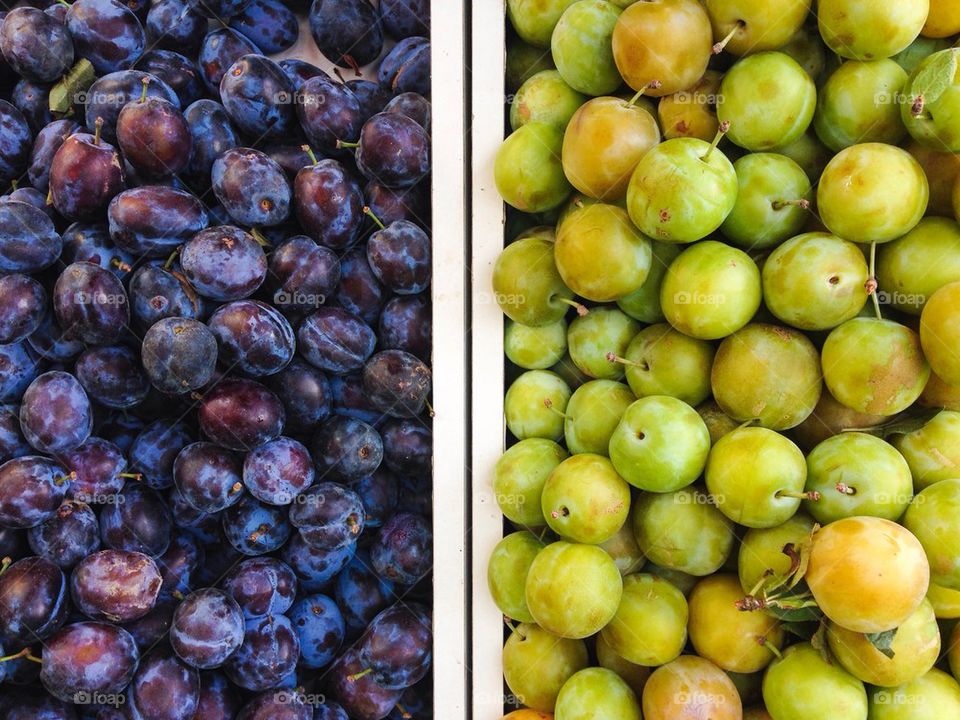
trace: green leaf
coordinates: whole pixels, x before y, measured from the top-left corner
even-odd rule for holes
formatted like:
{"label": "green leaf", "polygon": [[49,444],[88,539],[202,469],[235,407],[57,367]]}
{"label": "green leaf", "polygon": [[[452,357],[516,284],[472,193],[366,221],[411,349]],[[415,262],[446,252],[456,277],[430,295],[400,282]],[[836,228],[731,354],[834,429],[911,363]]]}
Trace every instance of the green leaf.
{"label": "green leaf", "polygon": [[934,54],[917,71],[910,84],[910,96],[915,99],[922,97],[922,103],[927,106],[936,102],[947,89],[953,84],[960,58],[960,48],[951,48]]}
{"label": "green leaf", "polygon": [[800,621],[798,622],[783,622],[782,627],[791,634],[803,640],[812,640],[819,627],[819,624],[811,621]]}
{"label": "green leaf", "polygon": [[865,634],[866,639],[880,652],[890,659],[894,658],[895,654],[892,648],[892,644],[895,638],[898,628],[882,632]]}
{"label": "green leaf", "polygon": [[77,96],[86,92],[96,79],[95,69],[87,59],[80,59],[51,89],[49,96],[49,109],[53,115],[62,116],[69,114],[75,104],[82,104],[77,101]]}

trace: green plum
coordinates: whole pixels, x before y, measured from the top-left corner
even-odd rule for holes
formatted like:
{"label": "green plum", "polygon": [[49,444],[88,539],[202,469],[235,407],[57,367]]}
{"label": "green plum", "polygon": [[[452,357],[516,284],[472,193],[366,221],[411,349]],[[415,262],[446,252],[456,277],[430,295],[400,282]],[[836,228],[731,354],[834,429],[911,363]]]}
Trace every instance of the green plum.
{"label": "green plum", "polygon": [[557,697],[564,683],[573,675],[589,665],[587,648],[582,640],[561,638],[534,624],[521,624],[514,629],[504,646],[502,657],[505,682],[512,693],[525,706],[545,712],[553,712]]}
{"label": "green plum", "polygon": [[928,298],[945,285],[960,280],[960,224],[951,218],[937,217],[926,217],[914,228],[904,236],[890,243],[879,246],[877,254],[877,278],[883,298],[896,309],[915,315],[920,315]]}
{"label": "green plum", "polygon": [[733,54],[741,56],[766,50],[776,50],[788,42],[800,29],[810,9],[810,0],[775,0],[764,2],[753,0],[705,0],[705,6],[710,17],[715,39],[719,41],[715,47],[715,52],[724,49]]}
{"label": "green plum", "polygon": [[727,415],[741,422],[756,419],[762,427],[780,431],[795,427],[812,413],[820,397],[822,385],[819,356],[812,342],[803,334],[790,328],[759,323],[751,323],[724,339],[718,348],[711,372],[711,382],[714,398]]}
{"label": "green plum", "polygon": [[510,106],[510,129],[515,130],[530,122],[541,122],[564,129],[578,108],[587,101],[587,97],[570,87],[556,70],[544,70],[527,79],[516,93]]}
{"label": "green plum", "polygon": [[903,456],[909,466],[915,489],[921,490],[939,481],[960,477],[960,412],[945,410],[939,413],[922,427],[909,433],[894,435],[891,440],[892,444]]}
{"label": "green plum", "polygon": [[813,125],[818,136],[825,145],[836,152],[857,143],[872,142],[897,144],[906,136],[906,128],[900,116],[899,100],[907,81],[907,73],[892,59],[882,59],[869,62],[851,61],[842,63],[829,77],[820,90]]}
{"label": "green plum", "polygon": [[867,694],[863,683],[836,664],[829,662],[809,642],[802,642],[787,648],[782,655],[769,666],[764,678],[762,688],[763,700],[771,716],[777,720],[810,720],[814,718],[842,718],[846,720],[868,720]]}
{"label": "green plum", "polygon": [[537,121],[531,121],[521,126],[506,138],[497,152],[494,167],[495,184],[500,195],[512,207],[527,213],[541,213],[560,206],[573,189],[564,175],[560,157],[564,130],[553,125]]}
{"label": "green plum", "polygon": [[949,48],[951,44],[949,40],[943,37],[927,37],[920,35],[906,48],[892,57],[907,73],[912,73],[925,58],[937,52]]}
{"label": "green plum", "polygon": [[[942,586],[936,583],[931,582],[928,589],[927,598],[933,607],[937,618],[951,620],[960,619],[960,591]],[[950,644],[952,648],[958,647],[957,640],[952,637]],[[955,666],[960,670],[960,665]]]}
{"label": "green plum", "polygon": [[576,365],[583,373],[592,378],[617,380],[624,376],[623,366],[607,358],[610,353],[620,356],[625,353],[630,342],[640,329],[640,324],[615,307],[598,307],[592,309],[587,315],[576,318],[570,325],[568,332],[568,346],[571,357]]}
{"label": "green plum", "polygon": [[575,390],[568,403],[565,413],[564,434],[567,447],[573,453],[591,453],[599,455],[607,455],[610,438],[619,423],[624,411],[636,398],[630,388],[622,383],[610,380],[591,380]]}
{"label": "green plum", "polygon": [[723,671],[707,659],[692,655],[682,655],[670,663],[660,667],[652,673],[644,689],[642,700],[644,720],[739,720],[743,718],[742,702],[737,689],[730,677]]}
{"label": "green plum", "polygon": [[674,138],[654,147],[639,162],[633,172],[627,191],[627,206],[631,220],[645,234],[653,239],[665,242],[687,243],[702,239],[717,229],[732,209],[737,195],[737,177],[733,166],[724,154],[713,145],[695,138]]}
{"label": "green plum", "polygon": [[817,100],[816,86],[807,72],[789,55],[779,52],[763,52],[740,59],[725,75],[719,90],[724,102],[718,103],[718,119],[729,124],[728,138],[739,146],[751,151],[766,151],[797,140],[807,129],[812,121]]}
{"label": "green plum", "polygon": [[526,605],[525,594],[525,584],[530,565],[544,545],[537,537],[528,531],[519,531],[506,536],[495,546],[488,564],[487,580],[489,590],[498,608],[506,617],[522,622],[529,623],[534,621]]}
{"label": "green plum", "polygon": [[535,558],[528,573],[525,593],[528,608],[540,626],[561,637],[576,639],[587,637],[596,633],[610,621],[616,612],[622,593],[622,579],[614,561],[604,550],[596,546],[558,541],[547,546]]}
{"label": "green plum", "polygon": [[660,305],[660,289],[668,267],[683,249],[680,245],[652,241],[652,258],[649,272],[642,286],[637,290],[617,300],[618,307],[627,314],[637,320],[650,324],[663,322],[665,318]]}
{"label": "green plum", "polygon": [[746,594],[755,594],[760,582],[766,579],[768,574],[783,577],[790,570],[792,559],[782,551],[789,544],[797,545],[808,540],[814,527],[814,520],[801,511],[792,516],[782,524],[774,527],[748,530],[742,539],[737,560],[737,568],[742,590]]}
{"label": "green plum", "polygon": [[880,143],[864,143],[851,146],[839,152],[827,165],[821,176],[817,192],[817,205],[823,223],[834,234],[846,240],[859,243],[888,242],[906,234],[920,221],[926,210],[929,194],[928,182],[919,163],[907,152],[897,147]]}
{"label": "green plum", "polygon": [[521,374],[508,388],[504,402],[504,410],[507,427],[517,439],[538,438],[557,440],[563,437],[563,413],[571,394],[569,387],[559,376],[552,372],[541,370],[532,370]]}
{"label": "green plum", "polygon": [[838,402],[825,388],[813,413],[802,423],[791,431],[792,436],[799,446],[806,451],[810,451],[817,445],[828,438],[848,430],[855,429],[861,430],[871,428],[881,424],[888,419],[884,416],[860,413]]}
{"label": "green plum", "polygon": [[757,427],[743,427],[729,433],[719,440],[710,452],[705,471],[706,487],[721,512],[736,523],[751,528],[768,528],[781,525],[792,517],[800,506],[807,472],[803,454],[789,439],[769,429]]}
{"label": "green plum", "polygon": [[541,496],[546,479],[556,466],[568,457],[568,453],[559,445],[551,440],[536,438],[530,438],[519,442],[508,449],[497,462],[494,473],[493,488],[500,510],[511,522],[528,527],[541,527],[546,523],[541,510]]}
{"label": "green plum", "polygon": [[948,38],[960,32],[960,8],[955,0],[948,0],[939,2],[931,2],[928,16],[921,32],[925,36],[932,38]]}
{"label": "green plum", "polygon": [[550,528],[564,539],[583,544],[599,544],[611,538],[623,526],[629,515],[631,497],[629,486],[617,472],[608,458],[600,455],[586,453],[573,455],[562,462],[552,471],[544,486],[541,498],[541,509]]}
{"label": "green plum", "polygon": [[667,581],[676,587],[683,593],[685,597],[689,596],[699,579],[697,576],[691,575],[675,569],[669,568],[651,563],[648,563],[645,568],[645,572]]}
{"label": "green plum", "polygon": [[656,564],[697,576],[704,576],[717,571],[728,558],[733,548],[735,538],[732,523],[713,505],[709,495],[694,486],[671,493],[644,493],[633,502],[632,521],[638,544],[648,559]]}
{"label": "green plum", "polygon": [[805,28],[801,28],[793,35],[787,43],[778,48],[778,50],[792,57],[810,76],[817,83],[826,67],[826,48],[818,32],[809,30]]}
{"label": "green plum", "polygon": [[697,411],[707,426],[710,436],[712,445],[716,443],[721,438],[738,428],[741,424],[726,415],[716,402],[712,398],[697,406]]}
{"label": "green plum", "polygon": [[865,317],[857,317],[846,322],[831,331],[822,347],[821,360],[825,385],[839,402],[859,412],[877,415],[894,415],[906,409],[919,397],[929,378],[931,369],[920,346],[920,338],[912,329],[892,321]]}
{"label": "green plum", "polygon": [[810,181],[803,169],[794,161],[786,156],[773,153],[755,153],[743,156],[734,163],[739,189],[733,209],[720,227],[720,231],[731,243],[747,249],[761,249],[775,246],[799,232],[807,222],[809,205],[812,194]]}
{"label": "green plum", "polygon": [[558,227],[555,254],[557,268],[567,287],[586,299],[598,302],[610,302],[636,291],[644,284],[650,269],[652,260],[651,242],[633,227],[626,211],[614,205],[595,203],[576,208],[565,216]]}
{"label": "green plum", "polygon": [[510,92],[515,92],[532,76],[545,70],[556,69],[549,51],[531,45],[511,33],[507,39],[506,62],[506,89]]}
{"label": "green plum", "polygon": [[556,364],[550,369],[563,378],[571,389],[576,389],[592,379],[585,375],[576,365],[568,353]]}
{"label": "green plum", "polygon": [[710,142],[715,137],[719,127],[716,110],[722,73],[712,70],[707,70],[697,83],[692,87],[661,98],[657,106],[657,115],[665,138],[691,137]]}
{"label": "green plum", "polygon": [[507,321],[504,334],[504,350],[508,359],[520,368],[531,370],[548,369],[562,359],[567,349],[567,324],[563,318],[556,322],[538,327],[520,324],[511,320]]}
{"label": "green plum", "polygon": [[625,681],[639,697],[645,684],[651,673],[651,668],[630,662],[615,652],[606,641],[602,633],[596,635],[596,643],[595,647],[598,665],[602,667],[613,671]]}
{"label": "green plum", "polygon": [[622,477],[633,486],[646,491],[669,493],[692,484],[703,471],[710,448],[710,438],[708,429],[696,410],[680,400],[669,396],[653,395],[638,400],[627,408],[611,437],[609,447],[611,461]]}
{"label": "green plum", "polygon": [[915,680],[928,672],[937,661],[941,647],[941,638],[933,607],[928,600],[924,600],[916,611],[898,627],[889,648],[893,656],[882,653],[864,634],[853,632],[833,623],[828,623],[827,638],[831,651],[845,670],[865,683],[885,687],[894,687]]}
{"label": "green plum", "polygon": [[660,300],[663,312],[668,322],[682,333],[697,338],[710,340],[726,337],[746,325],[760,307],[761,289],[760,273],[754,261],[743,251],[709,239],[687,248],[671,263],[661,286]]}
{"label": "green plum", "polygon": [[902,519],[904,526],[915,535],[922,545],[930,565],[930,581],[954,590],[960,590],[960,479],[948,479],[933,484],[923,490],[914,497]]}
{"label": "green plum", "polygon": [[824,525],[842,518],[863,515],[880,517],[896,521],[905,511],[913,495],[913,487],[910,469],[905,459],[892,445],[872,435],[856,432],[844,432],[825,440],[814,448],[807,457],[807,492],[819,494],[817,499],[810,499],[805,503],[806,509],[817,521]]}
{"label": "green plum", "polygon": [[945,383],[955,386],[960,385],[960,322],[960,315],[956,312],[960,304],[960,280],[941,287],[929,298],[921,314],[920,337],[924,353],[934,371]]}
{"label": "green plum", "polygon": [[521,39],[537,48],[549,48],[552,34],[556,25],[566,8],[572,4],[575,0],[507,0],[507,15],[511,24]]}
{"label": "green plum", "polygon": [[775,148],[774,152],[784,155],[792,159],[803,169],[811,183],[816,183],[833,155],[820,141],[813,132],[808,131],[792,142],[780,145]]}
{"label": "green plum", "polygon": [[640,704],[634,692],[627,683],[614,672],[605,668],[591,667],[578,672],[565,683],[558,696],[554,716],[555,720],[596,720],[600,718],[617,718],[617,720],[642,720]]}
{"label": "green plum", "polygon": [[918,402],[919,406],[934,409],[947,409],[960,412],[960,386],[947,384],[935,372],[931,372],[931,376]]}
{"label": "green plum", "polygon": [[626,380],[637,398],[653,395],[665,395],[677,398],[690,405],[697,405],[710,396],[710,373],[716,349],[709,342],[684,335],[664,322],[645,328],[636,335],[628,347],[624,359]]}
{"label": "green plum", "polygon": [[872,688],[869,697],[869,720],[922,720],[960,717],[960,684],[950,675],[934,667],[924,675],[911,682],[892,688]]}
{"label": "green plum", "polygon": [[566,9],[554,29],[551,39],[552,55],[560,73],[569,85],[578,91],[593,96],[608,95],[616,90],[622,82],[613,57],[612,42],[613,31],[622,9],[605,0],[577,0]]}
{"label": "green plum", "polygon": [[636,541],[630,523],[625,523],[611,538],[598,545],[611,556],[623,577],[638,572],[643,568],[646,560]]}
{"label": "green plum", "polygon": [[930,0],[876,0],[868,4],[855,0],[819,0],[817,11],[818,24],[822,36],[828,47],[842,57],[855,60],[873,60],[891,57],[905,48],[918,36],[925,23],[931,3]]}
{"label": "green plum", "polygon": [[813,232],[802,234],[788,240],[773,251],[766,260],[762,272],[763,293],[765,304],[772,314],[785,323],[802,330],[829,330],[857,316],[868,301],[867,284],[870,273],[866,260],[857,246],[828,233]]}
{"label": "green plum", "polygon": [[573,300],[573,294],[564,284],[555,264],[554,255],[554,243],[542,237],[523,235],[503,249],[496,262],[493,272],[493,286],[494,298],[503,312],[513,321],[532,326],[550,325],[563,319]]}
{"label": "green plum", "polygon": [[911,136],[924,145],[938,151],[960,152],[960,84],[957,69],[960,58],[960,48],[952,48],[932,54],[923,60],[911,74],[901,101],[900,109],[902,118]]}
{"label": "green plum", "polygon": [[671,661],[680,655],[686,643],[687,637],[688,607],[686,599],[681,591],[665,580],[649,574],[633,574],[624,578],[622,598],[616,613],[610,623],[601,630],[601,636],[614,652],[633,663],[651,667],[658,666]]}

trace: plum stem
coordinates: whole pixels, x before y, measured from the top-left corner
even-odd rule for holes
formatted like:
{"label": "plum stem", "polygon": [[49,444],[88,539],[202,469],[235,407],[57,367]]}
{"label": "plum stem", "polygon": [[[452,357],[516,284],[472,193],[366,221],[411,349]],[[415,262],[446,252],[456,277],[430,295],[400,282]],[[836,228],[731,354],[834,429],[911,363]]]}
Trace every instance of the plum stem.
{"label": "plum stem", "polygon": [[7,556],[0,561],[0,576],[9,568],[13,561],[11,557]]}
{"label": "plum stem", "polygon": [[399,703],[398,702],[395,706],[399,713],[400,713],[403,720],[412,720],[413,717],[412,714],[407,711],[404,706]]}
{"label": "plum stem", "polygon": [[243,489],[243,486],[241,482],[234,483],[229,492],[230,495],[235,494]]}
{"label": "plum stem", "polygon": [[792,206],[799,207],[805,210],[810,208],[810,201],[806,199],[800,198],[801,199],[785,200],[777,200],[772,202],[771,205],[773,209],[779,211],[785,207]]}
{"label": "plum stem", "polygon": [[317,165],[318,160],[314,152],[310,146],[306,144],[301,145],[301,149],[307,154],[313,165]]}
{"label": "plum stem", "polygon": [[821,499],[821,494],[817,491],[798,492],[787,490],[778,490],[774,495],[779,498],[784,497],[803,500],[818,501]]}
{"label": "plum stem", "polygon": [[103,123],[103,118],[100,116],[98,116],[95,121],[94,145],[99,146]]}
{"label": "plum stem", "polygon": [[32,655],[28,646],[20,651],[16,653],[0,657],[0,663],[6,662],[18,659],[23,658],[37,662],[42,662],[42,660]]}
{"label": "plum stem", "polygon": [[115,267],[123,272],[129,272],[132,270],[132,266],[125,262],[120,258],[115,256],[110,259],[110,266]]}
{"label": "plum stem", "polygon": [[18,181],[17,179],[13,179],[12,181],[11,179],[10,187],[11,193],[16,191],[18,188]]}
{"label": "plum stem", "polygon": [[131,479],[138,481],[142,481],[143,477],[141,473],[130,473],[124,472],[122,473],[118,473],[117,477]]}
{"label": "plum stem", "polygon": [[71,8],[71,3],[70,3],[65,0],[58,0],[58,2],[62,5],[67,8]]}
{"label": "plum stem", "polygon": [[620,356],[611,351],[607,353],[605,357],[608,362],[614,363],[618,363],[635,367],[638,367],[647,371],[650,368],[644,363],[639,363]]}
{"label": "plum stem", "polygon": [[778,660],[782,658],[782,654],[778,648],[774,644],[770,643],[765,635],[761,635],[757,640],[759,644],[769,650]]}
{"label": "plum stem", "polygon": [[68,481],[76,479],[77,475],[75,471],[71,471],[65,475],[55,477],[54,482],[57,486],[61,486]]}
{"label": "plum stem", "polygon": [[741,20],[738,20],[733,29],[722,39],[712,46],[712,54],[717,55],[723,51],[728,43],[732,40],[736,33],[742,29],[746,24]]}
{"label": "plum stem", "polygon": [[433,418],[436,414],[434,409],[428,399],[424,399],[424,404],[427,410],[430,417]]}
{"label": "plum stem", "polygon": [[730,121],[725,120],[719,124],[718,130],[708,150],[701,158],[702,161],[707,162],[711,155],[718,145],[723,136],[728,132],[730,125]]}
{"label": "plum stem", "polygon": [[645,93],[649,89],[656,89],[662,86],[662,82],[658,80],[652,80],[652,81],[640,89],[636,93],[627,103],[628,106],[634,106]]}
{"label": "plum stem", "polygon": [[350,682],[354,682],[359,679],[366,676],[372,672],[372,668],[367,668],[361,671],[348,676],[346,677]]}
{"label": "plum stem", "polygon": [[180,247],[177,247],[168,257],[163,266],[163,269],[169,270],[178,256],[180,252]]}
{"label": "plum stem", "polygon": [[48,189],[48,191],[45,204],[48,205],[53,205],[53,200],[52,189]]}
{"label": "plum stem", "polygon": [[138,101],[140,103],[144,103],[147,97],[148,89],[151,79],[152,78],[148,75],[143,77],[141,81],[142,85],[141,94]]}
{"label": "plum stem", "polygon": [[355,148],[359,147],[359,142],[350,142],[337,139],[336,146],[337,149],[348,148]]}
{"label": "plum stem", "polygon": [[872,242],[870,250],[870,267],[869,269],[870,275],[866,285],[867,292],[872,297],[875,313],[878,320],[883,319],[878,295],[876,291],[878,288],[878,284],[876,276],[876,242]]}
{"label": "plum stem", "polygon": [[269,241],[262,233],[258,228],[251,228],[250,233],[253,238],[260,246],[265,248],[272,247],[271,243]]}
{"label": "plum stem", "polygon": [[848,485],[842,482],[838,482],[835,486],[835,489],[839,492],[845,495],[852,496],[857,494],[856,488]]}
{"label": "plum stem", "polygon": [[911,114],[915,117],[920,117],[923,113],[925,105],[925,100],[923,94],[916,96],[911,106]]}
{"label": "plum stem", "polygon": [[572,300],[565,298],[558,298],[559,302],[566,304],[574,308],[577,312],[578,316],[583,317],[587,315],[589,311],[585,306]]}
{"label": "plum stem", "polygon": [[526,640],[526,637],[513,622],[509,617],[503,615],[503,620],[504,624],[508,627],[511,632],[522,640]]}
{"label": "plum stem", "polygon": [[369,206],[363,206],[363,213],[372,219],[375,224],[382,230],[385,229],[385,225],[383,223],[371,209]]}
{"label": "plum stem", "polygon": [[566,418],[568,417],[565,413],[554,407],[554,404],[551,398],[548,397],[543,399],[543,404],[547,409],[561,417]]}

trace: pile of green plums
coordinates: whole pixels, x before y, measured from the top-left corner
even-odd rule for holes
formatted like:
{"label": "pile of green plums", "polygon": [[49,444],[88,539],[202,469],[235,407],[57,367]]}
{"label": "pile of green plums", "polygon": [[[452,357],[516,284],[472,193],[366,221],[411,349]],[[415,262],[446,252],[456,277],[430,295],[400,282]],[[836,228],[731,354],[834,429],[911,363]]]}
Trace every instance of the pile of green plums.
{"label": "pile of green plums", "polygon": [[493,295],[506,317],[505,451],[479,491],[492,494],[505,516],[505,536],[489,559],[489,590],[506,619],[503,665],[511,719],[610,720],[943,720],[960,718],[960,224],[960,0],[507,0],[509,128],[494,162],[495,183],[506,204],[505,247],[493,271]]}

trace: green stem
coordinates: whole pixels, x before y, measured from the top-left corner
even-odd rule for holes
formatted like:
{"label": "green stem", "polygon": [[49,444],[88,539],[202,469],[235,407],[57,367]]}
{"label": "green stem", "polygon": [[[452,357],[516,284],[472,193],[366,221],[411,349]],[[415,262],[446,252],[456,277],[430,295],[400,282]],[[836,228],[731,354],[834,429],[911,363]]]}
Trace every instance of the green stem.
{"label": "green stem", "polygon": [[374,222],[381,230],[386,228],[382,222],[371,209],[369,206],[363,206],[363,213],[372,219]]}
{"label": "green stem", "polygon": [[301,145],[301,149],[307,154],[312,163],[315,165],[319,162],[314,152],[310,146],[306,144]]}
{"label": "green stem", "polygon": [[870,252],[870,277],[868,281],[868,291],[872,298],[874,306],[875,313],[878,320],[883,320],[879,299],[877,292],[878,286],[876,278],[876,242],[872,242]]}

